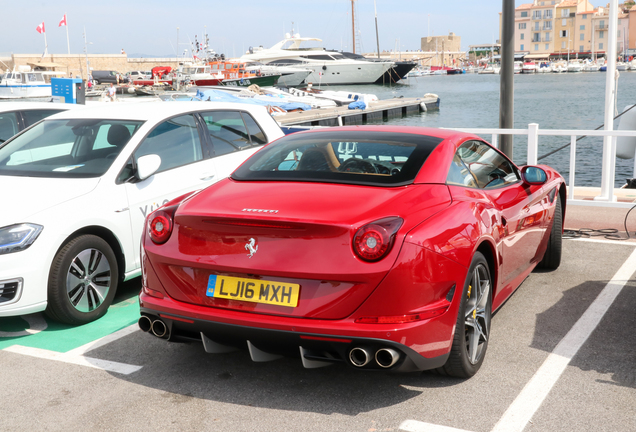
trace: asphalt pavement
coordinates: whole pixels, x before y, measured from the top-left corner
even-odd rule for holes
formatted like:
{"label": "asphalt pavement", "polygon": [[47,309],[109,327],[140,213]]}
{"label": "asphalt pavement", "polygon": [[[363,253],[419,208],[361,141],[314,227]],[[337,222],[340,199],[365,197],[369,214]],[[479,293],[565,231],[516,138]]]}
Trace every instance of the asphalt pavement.
{"label": "asphalt pavement", "polygon": [[[566,239],[561,267],[555,272],[533,272],[493,318],[490,344],[483,366],[475,377],[465,380],[443,377],[429,372],[405,374],[361,372],[340,364],[320,369],[304,369],[299,359],[286,358],[266,363],[253,363],[246,351],[218,355],[206,354],[201,344],[168,343],[136,329],[138,278],[123,285],[110,312],[97,324],[71,328],[47,322],[41,314],[0,319],[0,398],[3,402],[0,430],[101,431],[177,430],[182,431],[437,431],[441,432],[538,431],[636,431],[636,315],[636,242],[601,239]],[[569,222],[566,216],[566,228],[583,228]],[[600,214],[587,213],[591,221]],[[571,206],[568,215],[577,213]]]}

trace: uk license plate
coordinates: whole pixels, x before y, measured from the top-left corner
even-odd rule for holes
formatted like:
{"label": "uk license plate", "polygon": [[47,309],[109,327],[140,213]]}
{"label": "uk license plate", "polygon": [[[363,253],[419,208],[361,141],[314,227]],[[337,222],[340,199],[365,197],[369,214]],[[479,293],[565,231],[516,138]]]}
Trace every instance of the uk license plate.
{"label": "uk license plate", "polygon": [[217,298],[229,299],[291,307],[296,307],[298,304],[300,285],[280,282],[223,276],[214,275],[210,275],[209,278],[206,292],[206,296]]}

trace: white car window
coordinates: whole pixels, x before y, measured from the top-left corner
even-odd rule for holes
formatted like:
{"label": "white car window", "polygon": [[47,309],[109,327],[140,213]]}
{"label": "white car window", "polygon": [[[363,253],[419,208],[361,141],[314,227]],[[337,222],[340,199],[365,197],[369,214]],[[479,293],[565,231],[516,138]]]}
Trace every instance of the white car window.
{"label": "white car window", "polygon": [[4,141],[18,133],[19,129],[18,126],[17,117],[15,112],[8,112],[0,114],[0,142],[4,142]]}
{"label": "white car window", "polygon": [[202,152],[201,143],[195,120],[192,115],[182,115],[168,120],[158,125],[146,138],[135,152],[135,158],[150,154],[155,154],[161,156],[161,165],[157,173],[198,161],[203,159]]}
{"label": "white car window", "polygon": [[142,122],[136,121],[105,120],[95,119],[76,119],[74,120],[45,120],[29,129],[0,148],[0,174],[37,176],[42,177],[97,177],[105,173]]}

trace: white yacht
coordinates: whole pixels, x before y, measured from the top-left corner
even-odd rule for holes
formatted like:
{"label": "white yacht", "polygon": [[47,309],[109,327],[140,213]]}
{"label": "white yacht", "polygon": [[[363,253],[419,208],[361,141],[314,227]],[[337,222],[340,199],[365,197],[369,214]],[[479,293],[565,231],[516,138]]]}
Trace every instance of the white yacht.
{"label": "white yacht", "polygon": [[271,65],[279,65],[292,66],[311,69],[311,73],[306,79],[306,83],[335,85],[348,84],[372,84],[377,80],[388,70],[393,67],[394,62],[375,62],[348,58],[339,52],[328,51],[321,47],[306,47],[308,42],[321,42],[321,39],[300,37],[299,34],[291,35],[287,34],[285,39],[268,49],[262,48],[250,49],[250,52],[241,57],[240,61],[256,61]]}
{"label": "white yacht", "polygon": [[28,66],[21,66],[16,70],[10,71],[7,69],[6,73],[0,77],[0,99],[36,98],[45,97],[51,97],[52,93],[51,84],[45,81],[43,72],[33,70]]}

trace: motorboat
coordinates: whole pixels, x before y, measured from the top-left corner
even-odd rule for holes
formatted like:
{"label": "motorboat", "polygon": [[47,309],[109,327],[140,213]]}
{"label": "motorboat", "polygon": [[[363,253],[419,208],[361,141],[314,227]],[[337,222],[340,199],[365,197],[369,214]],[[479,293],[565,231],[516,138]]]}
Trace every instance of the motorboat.
{"label": "motorboat", "polygon": [[246,87],[255,84],[261,86],[272,86],[277,84],[281,74],[267,74],[255,69],[250,69],[247,62],[236,60],[226,60],[222,57],[208,62],[211,67],[212,74],[220,73],[224,76],[221,85],[225,86]]}
{"label": "motorboat", "polygon": [[238,60],[242,62],[255,61],[270,65],[294,66],[311,69],[311,74],[306,78],[307,83],[332,85],[351,84],[372,84],[382,77],[384,73],[393,67],[394,63],[390,61],[373,61],[348,58],[340,52],[328,51],[321,47],[307,47],[311,42],[322,42],[322,39],[302,37],[298,34],[288,35],[284,39],[270,48],[252,48]]}
{"label": "motorboat", "polygon": [[462,70],[458,68],[447,66],[431,66],[431,70],[435,73],[433,74],[439,74],[436,72],[441,71],[443,71],[442,75],[443,74],[450,75],[461,74]]}
{"label": "motorboat", "polygon": [[540,73],[548,73],[552,72],[552,68],[549,62],[541,62],[537,67],[537,72]]}
{"label": "motorboat", "polygon": [[413,61],[395,61],[378,58],[368,58],[359,54],[342,51],[341,54],[348,58],[375,62],[391,62],[393,63],[392,67],[385,72],[381,77],[376,80],[375,84],[393,83],[398,81],[407,77],[410,72],[417,67],[417,63]]}
{"label": "motorboat", "polygon": [[576,61],[572,61],[574,62],[568,62],[567,67],[567,72],[571,72],[575,73],[577,72],[581,72],[583,68],[583,66],[580,62]]}
{"label": "motorboat", "polygon": [[196,86],[215,86],[220,84],[224,80],[224,75],[218,71],[213,74],[211,66],[207,64],[189,63],[181,64],[178,70],[178,75],[179,79]]}
{"label": "motorboat", "polygon": [[599,65],[591,61],[589,62],[584,63],[582,70],[584,72],[597,72],[600,70],[600,66]]}
{"label": "motorboat", "polygon": [[551,67],[553,73],[564,73],[568,71],[568,70],[567,66],[563,63],[561,62],[557,62],[559,63],[553,63]]}
{"label": "motorboat", "polygon": [[522,72],[523,66],[523,62],[517,61],[515,61],[514,64],[514,74],[519,74]]}
{"label": "motorboat", "polygon": [[45,72],[32,70],[30,66],[20,66],[12,71],[7,70],[0,78],[0,99],[42,98],[52,96],[51,84],[45,81]]}
{"label": "motorboat", "polygon": [[292,95],[303,96],[307,96],[309,95],[321,99],[327,99],[335,102],[339,106],[345,106],[357,101],[362,101],[367,104],[370,102],[378,101],[378,97],[373,94],[345,91],[333,91],[318,89],[311,86],[304,88],[293,88],[288,90]]}
{"label": "motorboat", "polygon": [[629,69],[628,63],[622,62],[617,62],[616,65],[616,70],[621,71],[625,71]]}
{"label": "motorboat", "polygon": [[279,65],[264,64],[260,62],[252,61],[254,62],[245,62],[245,69],[258,73],[262,75],[279,75],[278,84],[291,87],[295,87],[307,84],[307,79],[312,72],[309,68],[289,66]]}
{"label": "motorboat", "polygon": [[535,62],[529,61],[527,62],[525,62],[522,67],[522,73],[526,74],[531,73],[536,73],[537,71],[537,66]]}

